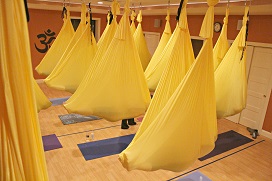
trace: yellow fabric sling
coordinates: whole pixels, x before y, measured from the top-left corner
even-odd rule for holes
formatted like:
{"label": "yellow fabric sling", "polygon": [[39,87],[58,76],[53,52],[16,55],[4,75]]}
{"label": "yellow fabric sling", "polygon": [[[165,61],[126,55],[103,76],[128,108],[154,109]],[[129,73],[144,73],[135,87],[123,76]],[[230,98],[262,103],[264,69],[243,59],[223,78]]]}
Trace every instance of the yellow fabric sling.
{"label": "yellow fabric sling", "polygon": [[0,87],[0,103],[1,107],[0,112],[0,181],[18,181],[22,180],[33,181],[47,181],[48,177],[42,141],[37,113],[33,83],[30,48],[28,30],[26,20],[26,13],[24,1],[18,0],[11,1],[1,1],[0,4]]}
{"label": "yellow fabric sling", "polygon": [[229,116],[234,115],[240,112],[244,109],[246,105],[247,91],[246,64],[246,39],[247,29],[248,15],[249,7],[246,7],[243,19],[243,25],[239,33],[218,67],[215,72],[215,80],[216,100],[217,114],[217,118],[223,118]]}
{"label": "yellow fabric sling", "polygon": [[135,20],[136,15],[135,10],[132,10],[131,15],[131,22],[130,29],[133,36],[135,32],[136,31]]}
{"label": "yellow fabric sling", "polygon": [[[138,138],[138,131],[135,140],[119,155],[119,159],[125,168],[129,170],[136,169],[151,171],[161,169],[176,171],[182,171],[186,169],[195,162],[196,159],[209,153],[214,147],[214,143],[217,137],[216,113],[214,83],[212,40],[213,20],[214,6],[218,1],[208,1],[210,7],[205,16],[200,34],[206,39],[202,48],[197,58],[190,69],[169,100],[145,130],[139,129],[139,131],[143,131]],[[188,0],[184,0],[184,5],[186,4]],[[142,124],[147,120],[144,119]]]}
{"label": "yellow fabric sling", "polygon": [[71,112],[87,115],[96,115],[104,118],[109,121],[117,121],[121,119],[135,117],[145,113],[150,101],[150,97],[137,50],[135,46],[129,25],[129,0],[126,0],[125,13],[121,19],[115,35],[106,52],[102,58],[99,64],[93,73],[85,76],[89,76],[88,82],[84,82],[84,85],[80,86],[80,94],[75,93],[67,102],[64,106],[65,106],[68,111]]}
{"label": "yellow fabric sling", "polygon": [[222,29],[222,30],[218,39],[213,49],[213,54],[214,66],[214,70],[216,70],[218,66],[221,62],[227,52],[229,48],[229,45],[227,37],[227,30],[228,20],[229,12],[229,8],[226,9],[226,14],[224,20],[223,19],[224,23]]}
{"label": "yellow fabric sling", "polygon": [[38,84],[37,83],[33,77],[34,90],[36,102],[37,110],[38,113],[40,110],[49,108],[52,104],[48,99],[41,89],[40,88]]}
{"label": "yellow fabric sling", "polygon": [[98,44],[98,48],[96,53],[92,61],[90,64],[86,73],[79,85],[78,88],[73,95],[74,96],[71,96],[69,100],[71,108],[72,106],[73,108],[73,103],[72,103],[78,96],[82,94],[83,90],[84,92],[86,88],[86,86],[88,86],[90,80],[93,74],[96,70],[98,65],[109,46],[113,38],[115,33],[118,26],[117,21],[117,14],[115,14],[120,12],[120,7],[119,3],[115,0],[114,0],[111,7],[112,8],[113,18],[111,22],[108,26],[107,30],[104,31],[103,34],[99,40]]}
{"label": "yellow fabric sling", "polygon": [[75,33],[71,22],[69,9],[67,7],[67,15],[64,20],[64,23],[57,37],[53,43],[51,47],[47,52],[40,63],[39,64],[35,69],[39,74],[48,76],[52,71],[60,59],[65,50],[66,50],[67,46],[74,35]]}
{"label": "yellow fabric sling", "polygon": [[74,93],[76,89],[77,89],[94,57],[97,50],[96,40],[95,39],[93,33],[90,28],[90,21],[89,19],[87,25],[83,33],[71,50],[67,55],[65,59],[61,60],[49,76],[45,79],[45,83],[49,86],[57,89],[64,90]]}
{"label": "yellow fabric sling", "polygon": [[142,21],[142,11],[140,10],[138,15],[137,17],[138,25],[136,30],[134,34],[133,35],[134,41],[139,54],[142,66],[144,71],[149,63],[151,58],[151,55],[148,49],[145,37],[144,36],[141,23]]}
{"label": "yellow fabric sling", "polygon": [[[160,57],[170,38],[172,34],[169,20],[170,22],[170,11],[168,8],[167,12],[166,23],[165,28],[159,43],[146,69],[144,73],[147,81],[149,90],[151,91],[155,91],[156,88],[160,78],[160,76],[156,76],[157,74],[154,75],[154,71],[156,71],[156,66],[162,59]],[[169,52],[165,52],[167,55],[167,53],[172,54]],[[176,40],[175,38],[172,40]],[[168,49],[168,51],[172,51],[170,50]],[[167,46],[168,48],[170,47],[168,46]]]}

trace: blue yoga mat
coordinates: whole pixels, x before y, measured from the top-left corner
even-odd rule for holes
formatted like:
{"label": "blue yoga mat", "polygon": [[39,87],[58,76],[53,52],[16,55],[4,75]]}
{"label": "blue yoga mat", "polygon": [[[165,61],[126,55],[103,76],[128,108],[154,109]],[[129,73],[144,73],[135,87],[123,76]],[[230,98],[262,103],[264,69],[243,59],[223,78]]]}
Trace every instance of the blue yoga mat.
{"label": "blue yoga mat", "polygon": [[44,151],[47,151],[55,149],[62,148],[62,146],[57,137],[55,134],[51,134],[51,135],[42,136],[43,145],[44,147]]}
{"label": "blue yoga mat", "polygon": [[225,152],[235,148],[253,141],[253,140],[236,132],[232,130],[230,130],[230,131],[219,134],[218,137],[217,141],[215,142],[215,146],[214,150],[205,156],[201,158],[198,159],[201,161],[205,160],[207,159]]}
{"label": "blue yoga mat", "polygon": [[181,178],[175,181],[211,181],[211,179],[210,179],[206,176],[200,172],[199,171],[195,171],[197,172],[194,172]]}
{"label": "blue yoga mat", "polygon": [[114,138],[97,141],[87,143],[79,144],[78,145],[79,148],[85,159],[86,160],[90,160],[99,158],[112,155],[121,153],[130,143],[132,140],[134,136],[134,134],[130,134],[132,135],[128,135]]}
{"label": "blue yoga mat", "polygon": [[53,106],[61,105],[62,104],[70,98],[70,96],[68,97],[58,98],[54,98],[50,99],[50,102],[52,103],[52,107]]}

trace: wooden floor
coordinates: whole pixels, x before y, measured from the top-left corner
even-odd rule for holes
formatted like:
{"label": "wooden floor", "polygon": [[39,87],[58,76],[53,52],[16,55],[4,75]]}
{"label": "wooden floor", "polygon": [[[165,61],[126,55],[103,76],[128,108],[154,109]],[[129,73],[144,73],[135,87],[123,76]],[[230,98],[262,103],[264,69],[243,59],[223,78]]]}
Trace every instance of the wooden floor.
{"label": "wooden floor", "polygon": [[[61,143],[63,148],[45,152],[47,166],[49,177],[51,181],[137,181],[160,181],[172,179],[175,180],[180,179],[182,175],[195,169],[199,171],[214,181],[272,181],[272,140],[259,135],[254,141],[204,161],[197,161],[189,168],[183,172],[174,172],[162,170],[150,172],[135,170],[129,172],[123,168],[121,164],[118,160],[118,155],[114,155],[94,160],[86,161],[78,148],[77,144],[85,142],[86,131],[94,130],[94,140],[100,140],[136,133],[140,122],[138,122],[136,126],[132,126],[127,130],[120,129],[120,121],[116,122],[109,122],[104,120],[94,121],[65,125],[59,120],[58,115],[68,114],[64,107],[62,105],[58,106],[52,106],[45,110],[39,111],[39,118],[42,135],[56,134]],[[251,138],[249,133],[244,126],[222,119],[218,121],[218,134],[226,131],[233,130]],[[72,94],[48,88],[45,84],[40,84],[40,86],[48,98],[56,98],[65,97]]]}

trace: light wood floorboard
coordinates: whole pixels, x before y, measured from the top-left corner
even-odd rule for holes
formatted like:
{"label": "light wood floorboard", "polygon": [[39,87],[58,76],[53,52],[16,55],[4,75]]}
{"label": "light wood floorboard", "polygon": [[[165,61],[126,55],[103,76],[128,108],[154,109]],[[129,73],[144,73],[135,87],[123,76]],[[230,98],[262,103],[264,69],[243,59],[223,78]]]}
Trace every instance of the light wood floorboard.
{"label": "light wood floorboard", "polygon": [[[102,158],[86,161],[78,148],[77,144],[85,142],[86,131],[94,130],[94,136],[95,140],[101,140],[136,133],[139,126],[140,122],[126,130],[120,129],[121,121],[113,122],[109,122],[105,120],[99,120],[67,125],[63,125],[57,116],[67,114],[66,109],[61,105],[59,106],[52,106],[45,110],[39,111],[39,118],[42,135],[56,134],[62,144],[63,148],[45,152],[47,166],[49,177],[51,181],[161,181],[171,179],[194,169],[196,169],[211,179],[215,181],[272,181],[272,140],[259,135],[254,141],[204,161],[197,161],[189,168],[182,172],[174,172],[161,170],[150,172],[136,170],[130,171],[124,169],[118,159],[118,155],[114,155]],[[218,134],[231,130],[252,138],[244,126],[236,124],[224,119],[218,120]],[[67,92],[52,89],[42,83],[40,86],[48,98],[53,98],[70,96],[71,94]],[[220,160],[219,159],[256,143],[257,144]],[[198,167],[203,167],[198,169]]]}

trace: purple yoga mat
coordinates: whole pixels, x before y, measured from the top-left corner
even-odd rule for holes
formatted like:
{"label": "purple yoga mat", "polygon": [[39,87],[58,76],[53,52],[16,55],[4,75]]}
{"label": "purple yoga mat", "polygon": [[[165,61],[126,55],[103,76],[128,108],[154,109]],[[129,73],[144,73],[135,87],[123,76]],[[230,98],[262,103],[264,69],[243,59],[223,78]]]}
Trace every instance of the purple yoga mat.
{"label": "purple yoga mat", "polygon": [[55,149],[62,148],[62,146],[57,137],[55,134],[50,135],[42,136],[43,145],[44,147],[44,151],[47,151]]}

